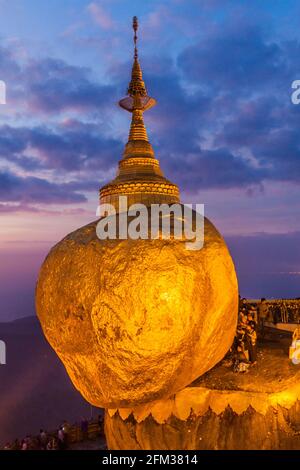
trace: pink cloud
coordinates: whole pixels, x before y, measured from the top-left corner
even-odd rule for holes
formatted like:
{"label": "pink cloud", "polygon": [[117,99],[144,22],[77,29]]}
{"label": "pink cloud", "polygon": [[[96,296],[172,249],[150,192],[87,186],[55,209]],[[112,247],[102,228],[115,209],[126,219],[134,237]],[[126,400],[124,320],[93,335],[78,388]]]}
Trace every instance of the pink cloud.
{"label": "pink cloud", "polygon": [[114,22],[112,19],[110,14],[105,11],[103,7],[99,4],[95,2],[91,2],[87,7],[93,19],[102,29],[107,30],[108,30],[114,27]]}

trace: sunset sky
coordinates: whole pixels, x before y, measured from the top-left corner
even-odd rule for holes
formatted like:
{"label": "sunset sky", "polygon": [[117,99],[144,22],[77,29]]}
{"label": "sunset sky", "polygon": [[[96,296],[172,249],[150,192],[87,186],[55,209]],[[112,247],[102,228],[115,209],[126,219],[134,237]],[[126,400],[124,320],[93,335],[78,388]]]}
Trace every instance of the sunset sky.
{"label": "sunset sky", "polygon": [[144,115],[149,137],[167,177],[180,186],[183,202],[205,204],[206,214],[223,234],[231,250],[238,272],[241,294],[250,297],[300,297],[300,107],[291,103],[292,82],[300,77],[300,3],[296,0],[166,0],[162,1],[114,0],[89,1],[85,0],[0,0],[0,79],[7,83],[7,105],[0,105],[0,279],[1,321],[33,314],[34,288],[39,266],[51,246],[69,232],[95,219],[99,187],[113,177],[127,139],[130,116],[115,105],[126,94],[132,61],[132,15],[138,15],[140,24],[139,37],[140,60],[149,94],[157,99],[158,105]]}

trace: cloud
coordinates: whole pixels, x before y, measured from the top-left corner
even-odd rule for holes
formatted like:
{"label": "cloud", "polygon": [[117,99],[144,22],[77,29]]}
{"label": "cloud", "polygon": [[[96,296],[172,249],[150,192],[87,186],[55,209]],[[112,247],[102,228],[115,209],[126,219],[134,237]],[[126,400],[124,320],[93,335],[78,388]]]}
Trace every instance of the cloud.
{"label": "cloud", "polygon": [[27,105],[33,112],[54,113],[68,111],[82,112],[83,111],[101,111],[111,105],[116,93],[115,87],[108,85],[102,85],[93,81],[90,77],[91,72],[88,68],[71,66],[61,60],[57,60],[49,58],[29,63],[24,72],[27,82]]}
{"label": "cloud", "polygon": [[14,204],[0,203],[0,213],[3,214],[15,213],[24,212],[37,213],[41,211],[37,208],[37,207],[20,204]]}
{"label": "cloud", "polygon": [[4,80],[8,84],[13,80],[21,76],[21,67],[16,60],[12,48],[0,46],[0,74],[1,80]]}
{"label": "cloud", "polygon": [[60,113],[71,111],[77,114],[84,112],[98,112],[99,114],[112,109],[113,105],[118,97],[118,90],[113,85],[101,84],[94,80],[92,70],[87,67],[74,66],[61,59],[47,57],[36,59],[30,58],[19,63],[13,51],[12,45],[8,47],[0,47],[0,77],[7,85],[7,106],[11,105],[13,110],[35,117]]}
{"label": "cloud", "polygon": [[251,94],[261,87],[265,88],[276,79],[281,76],[286,66],[283,51],[279,44],[265,39],[261,28],[257,25],[253,25],[244,21],[233,24],[217,29],[203,38],[197,43],[189,47],[179,55],[178,60],[179,65],[189,79],[204,86],[213,87],[216,95],[225,90],[231,93],[238,93]]}
{"label": "cloud", "polygon": [[61,216],[65,215],[80,216],[86,216],[84,215],[95,216],[94,212],[89,211],[82,208],[66,208],[62,210],[50,210],[43,207],[20,203],[0,203],[0,214],[10,214],[25,213],[42,215],[51,216]]}
{"label": "cloud", "polygon": [[112,138],[106,138],[99,132],[95,132],[94,126],[82,125],[78,125],[75,130],[65,129],[60,129],[56,132],[43,127],[33,129],[31,132],[30,143],[34,148],[38,150],[40,157],[48,168],[80,171],[97,170],[107,170],[112,164],[116,162],[121,152],[121,146],[120,142]]}
{"label": "cloud", "polygon": [[87,201],[87,199],[84,194],[79,193],[69,187],[65,184],[60,184],[49,181],[45,179],[30,176],[26,177],[18,176],[8,171],[0,171],[0,202],[3,203],[19,202],[26,205],[29,204],[66,204],[83,203]]}
{"label": "cloud", "polygon": [[109,30],[114,28],[115,24],[111,16],[103,7],[100,3],[93,2],[89,4],[87,8],[93,19],[96,23],[98,25],[104,30]]}
{"label": "cloud", "polygon": [[28,103],[30,108],[34,111],[41,111],[47,113],[56,113],[62,111],[68,111],[70,110],[78,112],[83,111],[96,110],[100,112],[103,108],[107,108],[110,103],[111,98],[114,94],[114,89],[110,86],[101,86],[85,78],[76,79],[76,81],[65,78],[52,78],[39,83],[31,83],[28,89],[29,93],[29,99]]}
{"label": "cloud", "polygon": [[238,187],[249,187],[260,184],[266,175],[265,170],[255,168],[250,162],[244,159],[239,155],[234,155],[225,148],[219,148],[215,150],[203,150],[199,149],[198,153],[194,153],[181,156],[176,160],[172,160],[168,169],[168,174],[172,173],[175,180],[179,182],[181,187],[185,188],[185,192],[194,192],[201,188],[205,189],[212,188],[228,189]]}
{"label": "cloud", "polygon": [[[174,87],[174,99],[171,123],[175,114],[178,124],[175,135],[169,138],[173,143],[172,147],[177,147],[178,167],[183,168],[184,161],[188,162],[189,169],[186,175],[178,170],[179,182],[194,181],[198,175],[199,186],[226,187],[242,186],[252,184],[261,184],[265,181],[282,181],[299,182],[300,169],[299,164],[300,136],[298,129],[300,108],[293,107],[290,102],[290,85],[300,66],[298,40],[286,42],[270,38],[258,22],[254,27],[252,23],[244,18],[238,22],[229,22],[206,32],[200,41],[186,48],[178,57],[179,77],[184,79],[186,93],[178,92]],[[175,159],[170,159],[170,167],[176,164]]]}
{"label": "cloud", "polygon": [[78,121],[69,121],[69,124],[58,126],[55,130],[45,126],[33,127],[24,127],[0,126],[0,157],[8,162],[16,164],[21,168],[28,171],[45,169],[71,171],[77,171],[88,176],[89,171],[95,173],[95,171],[99,173],[112,167],[117,161],[121,154],[122,148],[121,142],[115,139],[101,135],[101,131],[98,126],[91,124],[85,124]]}

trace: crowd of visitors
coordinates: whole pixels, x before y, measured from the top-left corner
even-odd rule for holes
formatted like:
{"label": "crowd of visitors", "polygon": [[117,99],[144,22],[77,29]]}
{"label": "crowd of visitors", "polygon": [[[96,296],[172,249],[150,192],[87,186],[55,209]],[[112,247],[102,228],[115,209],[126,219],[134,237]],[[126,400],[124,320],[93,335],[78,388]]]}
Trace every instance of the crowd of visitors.
{"label": "crowd of visitors", "polygon": [[[83,417],[80,422],[72,426],[66,421],[61,424],[55,432],[47,433],[44,429],[40,429],[40,432],[38,436],[27,436],[21,440],[17,439],[12,443],[7,443],[2,450],[67,450],[71,443],[71,438],[72,429],[80,430],[79,434],[82,441],[88,439],[88,431],[90,423],[95,423],[94,419],[90,421],[87,418]],[[104,436],[104,422],[103,415],[99,415],[97,420],[99,436]]]}
{"label": "crowd of visitors", "polygon": [[246,372],[250,366],[256,364],[257,360],[257,345],[258,323],[258,310],[255,305],[248,304],[246,299],[241,299],[240,304],[238,322],[236,334],[233,347],[233,370],[236,372]]}
{"label": "crowd of visitors", "polygon": [[262,299],[262,303],[264,304],[265,312],[265,320],[274,323],[272,324],[283,323],[300,323],[300,299],[296,300],[268,300]]}
{"label": "crowd of visitors", "polygon": [[268,302],[268,310],[269,316],[272,322],[276,324],[280,322],[285,323],[300,323],[300,301],[283,301],[285,300],[277,302]]}
{"label": "crowd of visitors", "polygon": [[[239,301],[239,312],[236,336],[232,350],[233,356],[233,370],[236,372],[247,372],[250,366],[256,364],[257,360],[257,342],[258,336],[264,339],[266,322],[276,325],[278,323],[300,323],[300,300],[279,300],[273,301],[262,298],[259,302],[250,302],[244,298]],[[294,348],[295,346],[295,337],[293,340]]]}

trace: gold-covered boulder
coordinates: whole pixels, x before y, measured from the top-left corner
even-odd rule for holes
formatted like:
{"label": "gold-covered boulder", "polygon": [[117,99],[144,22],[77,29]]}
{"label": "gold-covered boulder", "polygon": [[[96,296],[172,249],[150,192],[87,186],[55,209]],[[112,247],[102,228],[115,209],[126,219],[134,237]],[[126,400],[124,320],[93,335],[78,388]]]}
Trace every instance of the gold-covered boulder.
{"label": "gold-covered boulder", "polygon": [[204,247],[200,250],[188,250],[184,240],[100,240],[96,233],[97,221],[73,232],[52,248],[41,269],[36,292],[36,305],[39,318],[46,337],[63,362],[74,385],[91,404],[104,408],[131,407],[151,401],[168,397],[182,389],[211,368],[222,359],[232,344],[236,327],[238,295],[237,281],[233,262],[223,239],[211,222],[205,219]]}

